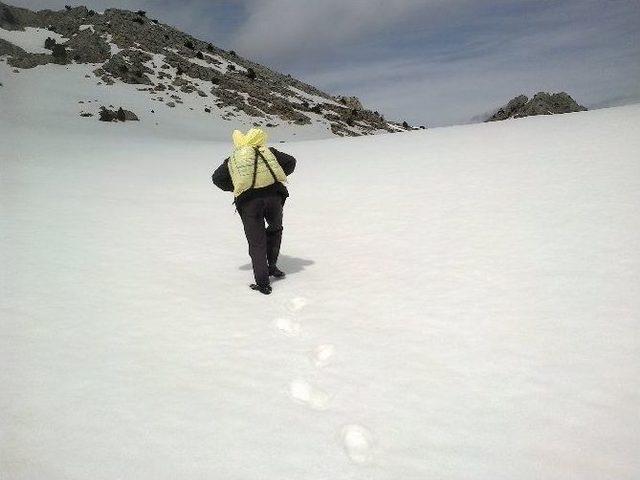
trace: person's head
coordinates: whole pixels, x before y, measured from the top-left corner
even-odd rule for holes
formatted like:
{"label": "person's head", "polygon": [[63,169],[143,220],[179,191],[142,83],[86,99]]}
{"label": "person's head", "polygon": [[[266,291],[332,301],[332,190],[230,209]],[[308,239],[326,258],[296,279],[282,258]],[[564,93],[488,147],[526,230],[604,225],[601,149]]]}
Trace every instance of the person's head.
{"label": "person's head", "polygon": [[239,130],[234,130],[232,136],[235,148],[246,146],[255,147],[262,147],[266,145],[267,138],[267,134],[261,129],[257,128],[250,128],[245,135]]}

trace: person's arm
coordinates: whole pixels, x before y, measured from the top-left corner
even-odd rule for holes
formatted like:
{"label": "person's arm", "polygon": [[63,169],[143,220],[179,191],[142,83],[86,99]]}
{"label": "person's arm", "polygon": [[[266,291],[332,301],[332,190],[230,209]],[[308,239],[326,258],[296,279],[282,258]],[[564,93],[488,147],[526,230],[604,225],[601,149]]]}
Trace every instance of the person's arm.
{"label": "person's arm", "polygon": [[279,151],[272,147],[270,149],[276,158],[278,162],[287,176],[291,174],[295,170],[296,164],[296,159],[292,156],[285,153]]}
{"label": "person's arm", "polygon": [[212,176],[212,180],[215,185],[219,188],[224,191],[233,191],[234,189],[231,177],[228,168],[228,164],[229,158],[227,158],[214,172]]}

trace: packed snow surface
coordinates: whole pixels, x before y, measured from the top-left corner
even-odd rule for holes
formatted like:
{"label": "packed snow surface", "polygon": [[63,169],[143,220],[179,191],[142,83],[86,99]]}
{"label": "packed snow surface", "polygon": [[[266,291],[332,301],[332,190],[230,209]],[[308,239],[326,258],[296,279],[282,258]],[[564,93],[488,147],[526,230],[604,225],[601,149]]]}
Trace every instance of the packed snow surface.
{"label": "packed snow surface", "polygon": [[142,122],[133,126],[89,123],[32,130],[15,120],[0,110],[0,254],[2,261],[0,305],[0,479],[204,479],[393,480],[452,479],[637,479],[640,475],[640,249],[640,106],[362,138],[321,140],[274,145],[298,158],[287,201],[281,267],[288,274],[267,297],[250,290],[251,273],[241,224],[228,195],[213,188],[209,175],[229,152],[229,142],[206,141]]}

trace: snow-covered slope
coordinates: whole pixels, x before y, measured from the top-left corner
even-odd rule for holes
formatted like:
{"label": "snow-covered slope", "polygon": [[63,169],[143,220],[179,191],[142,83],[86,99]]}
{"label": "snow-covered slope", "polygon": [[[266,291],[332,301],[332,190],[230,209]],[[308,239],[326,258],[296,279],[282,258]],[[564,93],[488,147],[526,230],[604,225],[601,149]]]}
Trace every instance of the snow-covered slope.
{"label": "snow-covered slope", "polygon": [[[85,124],[96,123],[100,107],[112,105],[132,111],[160,135],[179,135],[186,130],[191,138],[195,134],[208,139],[225,139],[228,128],[259,126],[269,130],[273,138],[297,137],[306,139],[365,135],[410,130],[409,124],[387,121],[380,113],[367,110],[356,97],[333,96],[299,80],[244,58],[233,51],[226,51],[146,16],[145,12],[114,9],[96,12],[85,7],[69,7],[60,11],[42,10],[37,12],[0,3],[0,82],[6,83],[4,101],[11,101],[18,120],[30,126],[52,124],[45,117],[55,116],[69,128],[90,128]],[[39,99],[35,107],[29,100],[35,96]]]}
{"label": "snow-covered slope", "polygon": [[[219,109],[219,115],[207,113],[205,107],[216,111],[216,106],[210,100],[197,96],[185,96],[180,108],[172,108],[163,102],[154,100],[144,91],[139,91],[138,86],[122,83],[111,85],[99,85],[92,72],[97,66],[92,64],[46,65],[27,70],[14,70],[0,57],[0,116],[4,122],[9,123],[31,135],[51,135],[55,131],[64,136],[72,132],[109,139],[113,132],[127,132],[129,136],[148,136],[221,141],[229,137],[231,131],[236,128],[245,130],[252,125],[251,119],[241,114],[226,119],[221,116],[231,108]],[[319,122],[299,129],[286,123],[267,128],[263,127],[274,141],[296,139],[314,139],[327,138],[327,126]],[[98,121],[99,110],[101,106],[123,107],[133,111],[140,118],[140,122],[108,123]],[[92,118],[81,117],[82,113],[92,113]]]}
{"label": "snow-covered slope", "polygon": [[289,273],[268,298],[247,288],[251,275],[241,224],[228,196],[212,187],[209,175],[228,151],[229,144],[159,136],[142,122],[137,132],[117,126],[102,136],[74,128],[34,134],[1,118],[0,251],[2,266],[0,301],[0,478],[15,479],[374,479],[637,479],[639,474],[640,275],[640,105],[595,111],[371,137],[287,143],[280,148],[298,157],[298,168],[291,178],[280,267]]}

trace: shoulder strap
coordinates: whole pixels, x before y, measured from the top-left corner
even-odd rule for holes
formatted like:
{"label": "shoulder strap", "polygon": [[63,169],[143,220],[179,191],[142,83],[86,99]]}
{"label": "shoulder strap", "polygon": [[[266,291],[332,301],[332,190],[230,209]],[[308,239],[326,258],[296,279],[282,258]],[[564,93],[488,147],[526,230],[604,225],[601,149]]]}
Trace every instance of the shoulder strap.
{"label": "shoulder strap", "polygon": [[255,159],[254,157],[254,162],[253,175],[252,184],[250,188],[253,189],[255,186],[256,179],[257,173],[257,168],[258,156],[256,155]]}
{"label": "shoulder strap", "polygon": [[[259,156],[263,161],[267,167],[273,178],[276,183],[278,182],[277,178],[271,167],[268,162],[260,151],[258,147],[254,147],[256,154],[256,163],[254,167],[254,178],[253,183],[255,184],[256,171],[257,167],[257,157]],[[253,189],[253,184],[252,187]]]}

